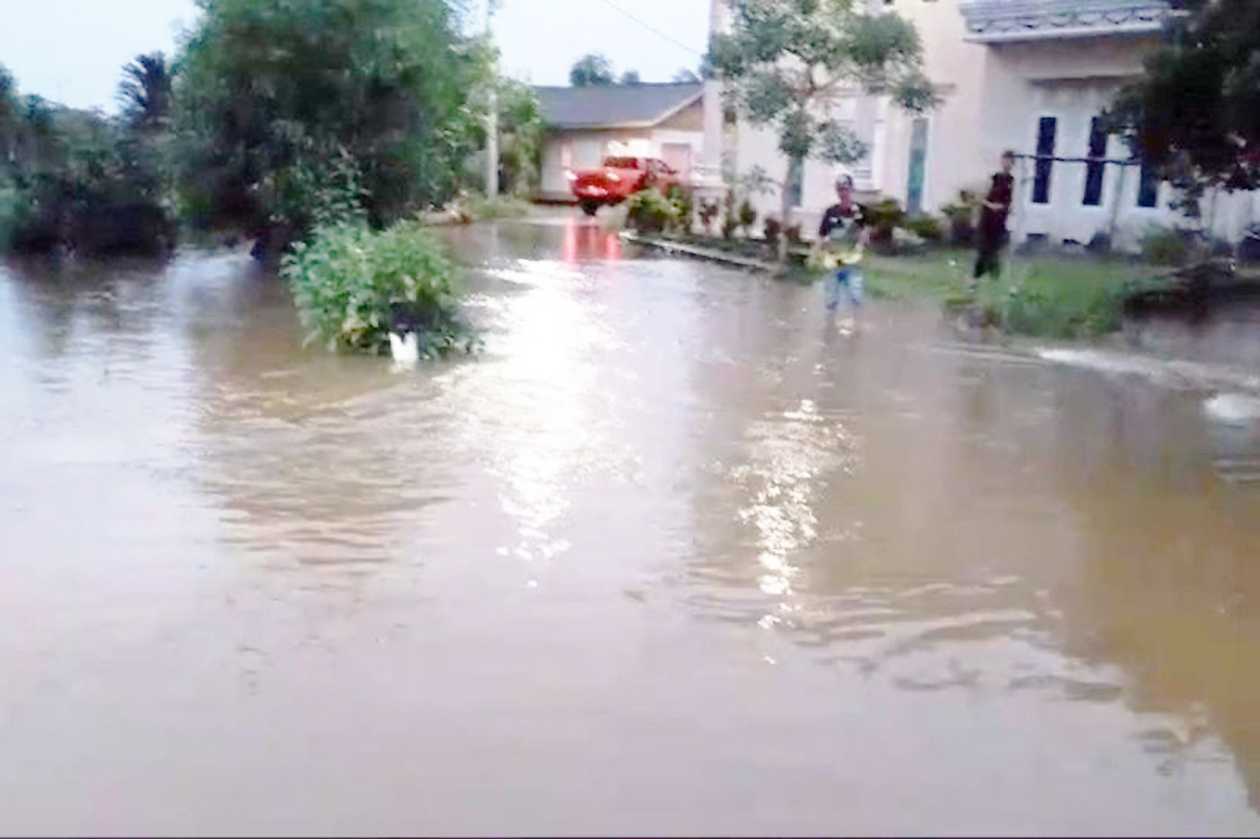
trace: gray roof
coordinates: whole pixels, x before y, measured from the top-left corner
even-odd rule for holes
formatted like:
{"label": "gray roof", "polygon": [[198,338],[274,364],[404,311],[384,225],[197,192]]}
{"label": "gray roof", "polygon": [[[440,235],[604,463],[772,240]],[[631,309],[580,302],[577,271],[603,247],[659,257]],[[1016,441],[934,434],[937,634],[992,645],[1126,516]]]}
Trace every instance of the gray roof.
{"label": "gray roof", "polygon": [[703,94],[703,85],[699,83],[680,83],[571,87],[534,87],[540,103],[544,122],[551,128],[649,127],[658,124],[698,99]]}

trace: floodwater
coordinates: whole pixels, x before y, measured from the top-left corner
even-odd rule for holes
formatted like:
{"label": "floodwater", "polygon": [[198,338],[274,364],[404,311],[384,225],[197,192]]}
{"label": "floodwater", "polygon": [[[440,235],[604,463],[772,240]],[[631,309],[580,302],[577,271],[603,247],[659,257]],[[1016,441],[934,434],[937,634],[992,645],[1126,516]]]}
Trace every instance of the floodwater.
{"label": "floodwater", "polygon": [[632,252],[599,228],[561,219],[450,231],[469,269],[470,313],[486,334],[483,356],[398,373],[385,361],[305,351],[285,291],[239,253],[187,253],[169,265],[6,266],[0,282],[0,833],[1107,833],[1260,833],[1260,431],[1244,355],[1172,370],[1118,350],[987,346],[963,341],[933,312],[873,303],[857,323],[824,313],[820,290]]}

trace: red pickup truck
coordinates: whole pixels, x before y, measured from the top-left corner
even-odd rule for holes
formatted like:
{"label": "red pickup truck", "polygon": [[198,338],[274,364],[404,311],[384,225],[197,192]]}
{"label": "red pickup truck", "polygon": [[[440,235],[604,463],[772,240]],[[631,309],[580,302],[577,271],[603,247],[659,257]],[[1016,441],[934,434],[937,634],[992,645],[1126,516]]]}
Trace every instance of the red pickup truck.
{"label": "red pickup truck", "polygon": [[635,192],[654,187],[666,193],[673,186],[682,185],[680,174],[663,161],[654,158],[609,156],[599,168],[568,173],[572,191],[583,211],[589,216],[595,216],[602,205],[614,206],[623,202]]}

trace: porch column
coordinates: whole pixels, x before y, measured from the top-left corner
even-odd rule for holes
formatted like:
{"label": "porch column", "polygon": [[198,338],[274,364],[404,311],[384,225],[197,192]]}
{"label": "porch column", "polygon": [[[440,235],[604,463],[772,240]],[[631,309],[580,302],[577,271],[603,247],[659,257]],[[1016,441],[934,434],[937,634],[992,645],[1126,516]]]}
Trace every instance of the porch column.
{"label": "porch column", "polygon": [[[724,139],[723,96],[723,84],[715,79],[706,79],[704,83],[704,99],[703,103],[704,121],[703,147],[700,161],[693,174],[693,185],[705,197],[719,197],[724,190],[721,173]],[[710,0],[710,33],[716,34],[726,29],[726,0]]]}

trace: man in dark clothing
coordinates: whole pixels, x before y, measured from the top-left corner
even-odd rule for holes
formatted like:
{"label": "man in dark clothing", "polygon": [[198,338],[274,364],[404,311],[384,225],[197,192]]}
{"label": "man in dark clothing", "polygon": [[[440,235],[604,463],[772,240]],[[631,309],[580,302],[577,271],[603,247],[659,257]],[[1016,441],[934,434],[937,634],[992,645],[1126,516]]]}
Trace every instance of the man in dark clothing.
{"label": "man in dark clothing", "polygon": [[993,176],[991,187],[982,205],[977,233],[978,255],[973,276],[976,281],[986,274],[997,276],[1000,272],[999,254],[1007,239],[1007,221],[1013,199],[1015,154],[1008,150],[1002,157],[1002,171]]}
{"label": "man in dark clothing", "polygon": [[828,286],[827,309],[834,309],[838,306],[841,286],[848,290],[851,302],[855,307],[861,305],[862,293],[862,277],[859,267],[869,236],[861,208],[853,199],[854,186],[852,178],[846,174],[840,176],[836,183],[838,202],[827,209],[821,221],[818,238],[814,248],[814,258],[821,257],[824,248],[830,252],[823,262],[836,269],[834,283]]}

